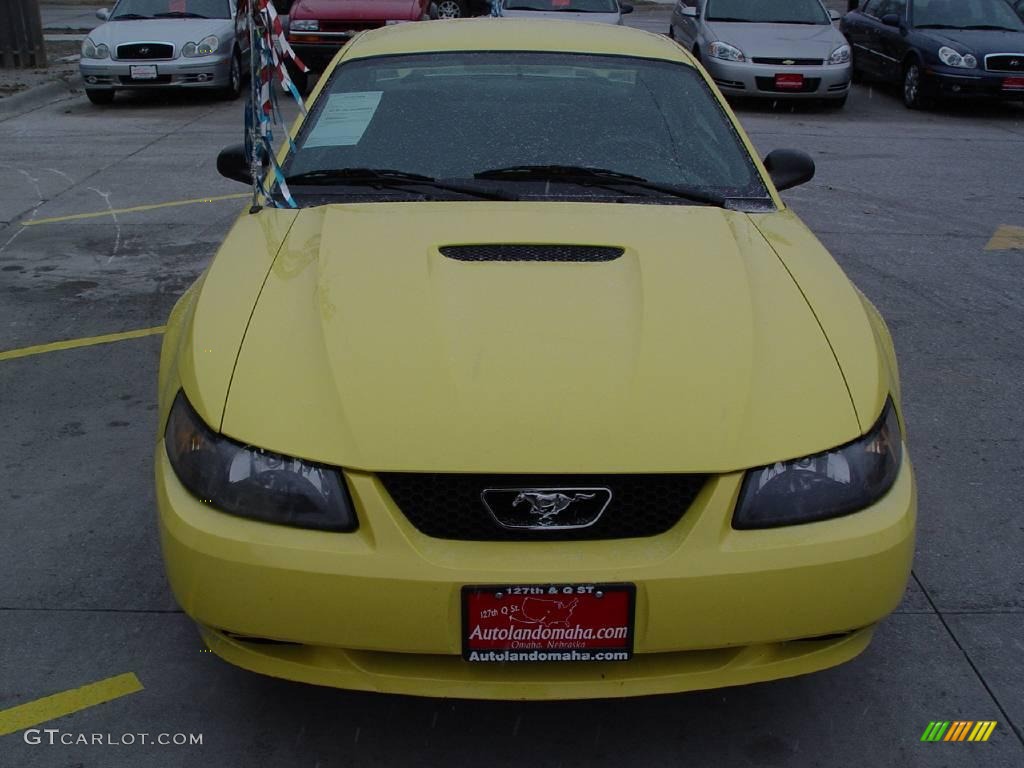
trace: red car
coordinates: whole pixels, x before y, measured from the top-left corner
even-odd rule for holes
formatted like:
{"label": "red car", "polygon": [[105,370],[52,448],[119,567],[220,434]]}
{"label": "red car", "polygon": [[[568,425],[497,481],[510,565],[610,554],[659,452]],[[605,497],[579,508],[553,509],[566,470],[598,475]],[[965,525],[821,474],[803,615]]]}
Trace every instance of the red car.
{"label": "red car", "polygon": [[[358,32],[392,24],[438,18],[437,0],[294,0],[290,7],[290,18],[287,36],[290,44],[302,61],[314,72],[322,72],[338,51]],[[306,74],[291,69],[290,73],[298,88],[305,93],[308,86]]]}

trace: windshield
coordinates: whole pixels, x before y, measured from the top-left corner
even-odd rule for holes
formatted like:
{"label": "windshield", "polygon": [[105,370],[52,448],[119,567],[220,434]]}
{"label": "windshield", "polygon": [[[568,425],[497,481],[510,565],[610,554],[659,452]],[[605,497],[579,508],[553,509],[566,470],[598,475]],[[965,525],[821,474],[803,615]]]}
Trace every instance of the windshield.
{"label": "windshield", "polygon": [[708,0],[705,16],[707,21],[723,21],[769,23],[817,24],[831,24],[831,20],[819,0]]}
{"label": "windshield", "polygon": [[510,11],[523,10],[560,12],[593,13],[617,13],[619,9],[617,0],[505,0],[504,9]]}
{"label": "windshield", "polygon": [[1024,31],[1024,23],[1005,0],[913,0],[913,23],[915,27],[959,28],[963,29],[978,28],[991,28]]}
{"label": "windshield", "polygon": [[110,17],[111,20],[123,19],[176,18],[193,18],[198,17],[227,19],[231,17],[228,0],[119,0]]}
{"label": "windshield", "polygon": [[[550,53],[451,52],[373,58],[349,62],[337,68],[297,136],[297,148],[286,160],[284,171],[290,178],[328,170],[382,169],[452,181],[467,180],[490,189],[520,193],[525,187],[547,189],[535,171],[518,170],[482,181],[474,177],[487,171],[533,166],[596,168],[666,185],[677,185],[724,197],[767,197],[767,192],[739,136],[699,74],[689,65],[627,57]],[[596,188],[599,183],[616,183],[607,175],[588,181]]]}

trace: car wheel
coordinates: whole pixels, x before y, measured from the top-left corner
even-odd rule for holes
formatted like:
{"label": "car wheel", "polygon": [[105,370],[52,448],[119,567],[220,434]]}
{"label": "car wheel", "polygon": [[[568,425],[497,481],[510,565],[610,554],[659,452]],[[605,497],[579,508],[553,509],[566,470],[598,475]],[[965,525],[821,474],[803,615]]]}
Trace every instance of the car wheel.
{"label": "car wheel", "polygon": [[109,105],[114,101],[115,95],[115,91],[111,89],[109,90],[86,89],[85,93],[91,103],[97,105]]}
{"label": "car wheel", "polygon": [[467,17],[468,14],[464,0],[438,0],[437,5],[438,18],[443,19],[450,19]]}
{"label": "car wheel", "polygon": [[903,80],[903,99],[905,106],[911,109],[927,109],[931,104],[931,100],[926,93],[926,87],[922,77],[920,64],[915,60],[911,60],[905,65]]}
{"label": "car wheel", "polygon": [[237,51],[232,58],[229,76],[229,84],[222,90],[221,95],[225,100],[233,100],[238,98],[242,91],[242,86],[243,78],[242,74],[241,57]]}

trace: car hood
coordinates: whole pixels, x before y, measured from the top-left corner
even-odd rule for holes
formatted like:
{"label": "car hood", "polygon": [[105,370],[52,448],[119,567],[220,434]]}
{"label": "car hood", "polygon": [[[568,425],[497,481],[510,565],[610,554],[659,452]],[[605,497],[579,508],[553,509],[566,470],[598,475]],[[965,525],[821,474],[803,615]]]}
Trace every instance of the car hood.
{"label": "car hood", "polygon": [[290,20],[307,19],[356,21],[369,20],[374,21],[395,19],[404,20],[418,20],[422,14],[419,4],[413,0],[297,0],[290,9]]}
{"label": "car hood", "polygon": [[105,44],[111,47],[124,43],[137,42],[164,42],[174,44],[176,52],[180,52],[181,46],[188,42],[197,42],[210,35],[221,37],[233,32],[234,26],[230,19],[154,19],[152,20],[131,20],[106,22],[92,31],[89,36],[97,45]]}
{"label": "car hood", "polygon": [[774,24],[721,22],[711,22],[706,25],[716,39],[738,47],[748,57],[781,58],[813,58],[828,59],[834,49],[845,43],[845,37],[831,25]]}
{"label": "car hood", "polygon": [[929,30],[923,29],[917,31],[936,41],[938,45],[948,45],[964,52],[970,52],[980,56],[993,53],[1024,53],[1024,32],[999,31],[995,30]]}
{"label": "car hood", "polygon": [[[886,396],[875,338],[855,291],[819,244],[794,217],[774,213],[773,249],[750,215],[710,207],[571,203],[376,203],[263,212],[249,219],[295,217],[258,297],[233,369],[228,357],[214,375],[184,379],[186,393],[216,425],[215,401],[230,380],[220,429],[232,438],[287,454],[362,470],[533,472],[723,472],[809,454],[849,441],[865,431],[856,411],[863,400],[869,427]],[[438,252],[444,244],[525,243],[613,245],[624,249],[622,257],[602,263],[458,261]],[[190,347],[199,351],[247,320],[223,309],[237,298],[229,280],[205,280]],[[789,270],[805,270],[842,327],[835,352]],[[213,264],[252,258],[256,270],[267,258],[251,250],[255,224],[236,227]],[[849,362],[859,378],[845,381],[838,360]],[[782,261],[786,249],[798,252],[792,268]],[[848,384],[863,390],[852,401]]]}
{"label": "car hood", "polygon": [[616,25],[621,23],[621,15],[616,13],[571,12],[555,11],[543,11],[508,9],[503,9],[501,17],[514,18],[534,18],[548,20],[559,20],[583,22],[611,24]]}

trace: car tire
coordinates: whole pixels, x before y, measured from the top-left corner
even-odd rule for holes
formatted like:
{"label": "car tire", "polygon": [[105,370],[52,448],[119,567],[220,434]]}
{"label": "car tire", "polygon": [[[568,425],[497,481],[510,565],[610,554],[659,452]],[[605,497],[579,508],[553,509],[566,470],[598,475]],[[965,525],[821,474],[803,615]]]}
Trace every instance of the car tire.
{"label": "car tire", "polygon": [[918,60],[912,59],[905,63],[903,71],[902,90],[904,103],[907,108],[918,110],[929,109],[932,105],[932,99],[926,91],[926,87],[923,80],[921,66]]}
{"label": "car tire", "polygon": [[464,18],[469,16],[466,0],[435,0],[439,19],[447,19]]}
{"label": "car tire", "polygon": [[236,51],[232,58],[231,67],[229,77],[229,85],[221,90],[221,97],[225,100],[235,100],[241,95],[243,88],[243,75],[240,54]]}
{"label": "car tire", "polygon": [[90,89],[86,89],[85,92],[88,99],[92,104],[104,106],[109,105],[114,102],[115,92],[113,89],[108,90]]}

